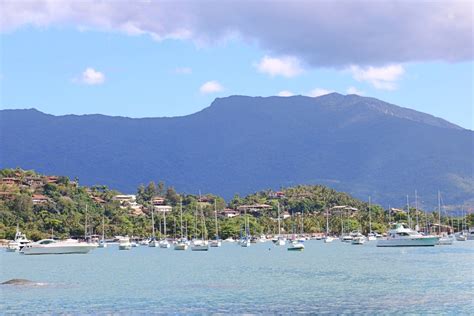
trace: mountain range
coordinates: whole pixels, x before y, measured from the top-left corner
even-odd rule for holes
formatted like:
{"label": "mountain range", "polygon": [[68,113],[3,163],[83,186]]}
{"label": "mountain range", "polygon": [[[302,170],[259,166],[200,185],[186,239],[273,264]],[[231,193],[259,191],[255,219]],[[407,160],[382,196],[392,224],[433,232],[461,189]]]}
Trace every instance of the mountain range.
{"label": "mountain range", "polygon": [[99,115],[76,115],[54,116],[34,110],[0,110],[0,167],[34,169],[41,173],[66,175],[79,178],[80,182],[88,185],[101,184],[126,192],[135,192],[138,184],[161,180],[181,191],[190,193],[211,192],[230,198],[235,194],[245,194],[264,189],[274,189],[301,184],[323,184],[365,200],[371,195],[373,202],[388,206],[404,206],[407,194],[413,207],[415,189],[419,196],[419,205],[433,209],[437,204],[437,193],[440,189],[444,205],[474,207],[474,132],[433,116],[384,102],[373,98],[333,93],[315,98],[302,96],[284,97],[259,97],[233,96],[217,99],[208,107],[199,112],[187,116],[164,118],[130,118]]}

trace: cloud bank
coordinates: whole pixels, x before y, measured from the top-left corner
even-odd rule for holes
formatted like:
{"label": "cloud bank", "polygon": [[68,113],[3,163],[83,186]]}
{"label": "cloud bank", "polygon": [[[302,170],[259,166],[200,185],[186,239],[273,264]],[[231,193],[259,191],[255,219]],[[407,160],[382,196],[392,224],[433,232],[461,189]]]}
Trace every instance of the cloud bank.
{"label": "cloud bank", "polygon": [[220,1],[117,1],[85,0],[77,1],[55,0],[20,1],[3,0],[0,15],[0,29],[5,32],[29,25],[44,27],[55,25],[74,26],[83,30],[94,29],[124,33],[134,35],[148,34],[158,40],[170,38],[190,40],[206,44],[237,37],[245,41],[256,43],[272,55],[283,56],[294,56],[308,64],[317,67],[380,66],[407,62],[428,61],[441,61],[453,62],[473,60],[473,6],[471,1],[376,1],[368,0],[354,1],[350,0],[332,1]]}

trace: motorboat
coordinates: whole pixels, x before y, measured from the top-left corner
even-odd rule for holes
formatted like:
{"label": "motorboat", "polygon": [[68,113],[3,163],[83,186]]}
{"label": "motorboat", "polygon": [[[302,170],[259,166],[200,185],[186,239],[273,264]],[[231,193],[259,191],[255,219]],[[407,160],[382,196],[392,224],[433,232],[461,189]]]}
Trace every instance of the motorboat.
{"label": "motorboat", "polygon": [[159,247],[162,248],[170,248],[170,242],[169,244],[168,240],[164,239],[159,242]]}
{"label": "motorboat", "polygon": [[26,238],[26,235],[20,232],[17,225],[17,228],[14,240],[9,242],[6,248],[6,251],[9,252],[15,252],[20,250],[27,244],[31,242],[31,241]]}
{"label": "motorboat", "polygon": [[210,244],[210,247],[221,247],[222,245],[222,244],[221,240],[215,239],[216,240],[211,240],[209,244]]}
{"label": "motorboat", "polygon": [[84,254],[89,252],[97,247],[97,244],[82,242],[73,239],[69,239],[62,241],[51,239],[43,239],[36,242],[30,243],[26,245],[22,248],[21,253],[28,255],[55,254]]}
{"label": "motorboat", "polygon": [[193,240],[192,244],[191,245],[191,250],[194,251],[207,251],[209,250],[209,246],[208,243],[202,240]]}
{"label": "motorboat", "polygon": [[362,235],[360,235],[353,237],[353,238],[351,242],[351,244],[356,245],[363,245],[366,241],[366,237]]}
{"label": "motorboat", "polygon": [[456,240],[459,241],[466,241],[467,239],[467,235],[463,233],[460,233],[456,235]]}
{"label": "motorboat", "polygon": [[440,236],[438,243],[438,245],[452,245],[455,239],[454,236],[450,235],[446,235],[444,236]]}
{"label": "motorboat", "polygon": [[282,237],[283,236],[278,236],[277,238],[272,240],[274,244],[274,245],[279,246],[284,246],[286,243],[286,238]]}
{"label": "motorboat", "polygon": [[155,239],[153,239],[149,241],[148,246],[151,247],[159,247],[159,241]]}
{"label": "motorboat", "polygon": [[353,238],[353,236],[349,235],[343,235],[341,239],[342,242],[352,242]]}
{"label": "motorboat", "polygon": [[130,250],[132,247],[132,245],[129,238],[127,237],[121,237],[123,238],[119,239],[119,250]]}
{"label": "motorboat", "polygon": [[334,238],[331,236],[327,236],[324,238],[324,242],[327,243],[329,243],[333,242]]}
{"label": "motorboat", "polygon": [[466,235],[467,235],[467,240],[474,240],[474,228],[470,228]]}
{"label": "motorboat", "polygon": [[377,240],[377,247],[397,247],[434,246],[438,243],[439,237],[437,236],[426,236],[410,228],[407,224],[403,223],[396,223],[392,225],[392,226],[388,234],[387,238]]}
{"label": "motorboat", "polygon": [[369,233],[368,233],[367,237],[367,241],[375,241],[377,240],[377,236],[376,233],[372,232],[371,232]]}
{"label": "motorboat", "polygon": [[289,251],[303,251],[305,247],[304,244],[296,240],[290,243],[287,249]]}
{"label": "motorboat", "polygon": [[187,250],[188,246],[187,240],[183,238],[179,240],[178,241],[174,246],[174,250]]}

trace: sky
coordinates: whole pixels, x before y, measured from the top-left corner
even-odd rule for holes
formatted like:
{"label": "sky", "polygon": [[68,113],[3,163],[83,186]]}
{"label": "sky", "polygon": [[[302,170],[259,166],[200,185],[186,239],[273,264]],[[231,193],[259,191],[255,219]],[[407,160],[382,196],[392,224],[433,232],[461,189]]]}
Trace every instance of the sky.
{"label": "sky", "polygon": [[332,92],[368,96],[437,116],[469,129],[474,129],[473,105],[474,67],[473,1],[422,1],[415,4],[408,1],[278,1],[240,2],[234,1],[68,1],[56,0],[20,1],[0,0],[0,109],[35,108],[48,114],[100,114],[134,117],[182,116],[194,113],[210,105],[215,98],[233,95],[268,96],[308,95],[314,97]]}

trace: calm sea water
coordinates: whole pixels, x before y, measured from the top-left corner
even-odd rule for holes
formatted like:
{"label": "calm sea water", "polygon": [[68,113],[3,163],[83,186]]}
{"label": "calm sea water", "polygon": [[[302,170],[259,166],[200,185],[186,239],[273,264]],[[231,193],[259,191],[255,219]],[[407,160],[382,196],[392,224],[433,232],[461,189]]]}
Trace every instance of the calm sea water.
{"label": "calm sea water", "polygon": [[129,251],[119,251],[117,246],[96,250],[86,255],[27,256],[1,251],[0,256],[0,282],[17,277],[45,283],[41,286],[0,286],[0,310],[7,314],[31,313],[36,314],[156,314],[160,313],[189,314],[207,313],[268,314],[324,313],[335,314],[388,314],[395,313],[474,315],[474,241],[458,242],[451,246],[440,246],[425,248],[376,248],[374,243],[358,246],[336,241],[327,245],[321,241],[307,241],[305,252],[288,252],[285,247],[277,247],[269,243],[256,244],[244,249],[234,244],[225,244],[220,248],[211,248],[209,252],[178,251],[140,246]]}

